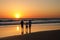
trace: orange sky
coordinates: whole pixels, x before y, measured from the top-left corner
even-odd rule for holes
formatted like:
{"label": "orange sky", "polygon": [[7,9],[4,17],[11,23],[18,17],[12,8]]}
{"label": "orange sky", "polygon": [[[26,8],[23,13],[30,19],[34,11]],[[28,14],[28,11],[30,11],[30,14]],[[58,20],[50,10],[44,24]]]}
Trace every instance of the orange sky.
{"label": "orange sky", "polygon": [[59,2],[58,0],[0,0],[0,18],[17,18],[15,17],[17,13],[18,14],[22,17],[20,18],[60,18],[60,10],[59,12],[60,8],[59,5],[60,7]]}

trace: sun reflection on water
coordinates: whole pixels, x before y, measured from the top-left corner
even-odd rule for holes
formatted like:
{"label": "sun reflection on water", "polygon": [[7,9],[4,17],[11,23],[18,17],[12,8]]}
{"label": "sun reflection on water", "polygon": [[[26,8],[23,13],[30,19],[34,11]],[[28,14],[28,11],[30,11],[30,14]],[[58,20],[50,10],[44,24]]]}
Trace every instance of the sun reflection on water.
{"label": "sun reflection on water", "polygon": [[17,31],[19,31],[19,26],[17,26]]}

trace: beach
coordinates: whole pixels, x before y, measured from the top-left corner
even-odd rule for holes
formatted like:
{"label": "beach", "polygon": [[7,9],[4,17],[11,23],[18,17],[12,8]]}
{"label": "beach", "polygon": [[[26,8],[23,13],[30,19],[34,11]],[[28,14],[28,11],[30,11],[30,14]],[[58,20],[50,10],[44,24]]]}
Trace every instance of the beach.
{"label": "beach", "polygon": [[[59,40],[60,38],[59,37],[60,37],[60,23],[59,22],[60,22],[60,20],[36,20],[36,21],[31,21],[33,24],[31,24],[31,29],[29,34],[29,30],[26,29],[27,25],[25,24],[23,25],[23,30],[21,24],[17,24],[17,25],[14,24],[14,25],[0,25],[0,40]],[[19,23],[19,21],[16,22],[15,20],[14,23]],[[24,21],[24,23],[28,22],[28,21]],[[50,23],[50,21],[53,23]],[[40,23],[40,22],[43,22],[43,23]],[[57,21],[59,21],[58,23]],[[48,23],[45,23],[48,22]],[[53,21],[55,21],[53,22]],[[11,22],[10,22],[11,23]],[[13,22],[12,22],[13,23]],[[55,23],[56,22],[56,23]],[[23,33],[22,33],[23,32]]]}
{"label": "beach", "polygon": [[10,37],[0,38],[0,40],[60,40],[60,30],[52,30],[50,31],[38,32],[33,33],[29,34],[21,35],[12,36]]}

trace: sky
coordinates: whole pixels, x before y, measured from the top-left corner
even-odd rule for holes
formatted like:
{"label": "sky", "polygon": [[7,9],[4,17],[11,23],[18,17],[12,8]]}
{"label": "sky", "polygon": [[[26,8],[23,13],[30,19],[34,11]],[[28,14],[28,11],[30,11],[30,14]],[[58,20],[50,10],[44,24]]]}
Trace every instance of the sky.
{"label": "sky", "polygon": [[17,17],[24,18],[60,18],[60,0],[0,0],[0,18],[17,18],[15,17],[17,14]]}

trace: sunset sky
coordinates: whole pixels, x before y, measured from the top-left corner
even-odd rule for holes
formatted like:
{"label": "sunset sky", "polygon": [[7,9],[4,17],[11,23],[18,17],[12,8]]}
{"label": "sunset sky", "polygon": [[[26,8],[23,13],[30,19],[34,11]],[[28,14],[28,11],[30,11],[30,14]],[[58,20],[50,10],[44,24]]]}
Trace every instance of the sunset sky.
{"label": "sunset sky", "polygon": [[23,18],[60,18],[60,0],[0,0],[0,18],[14,18],[18,17]]}

